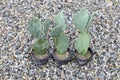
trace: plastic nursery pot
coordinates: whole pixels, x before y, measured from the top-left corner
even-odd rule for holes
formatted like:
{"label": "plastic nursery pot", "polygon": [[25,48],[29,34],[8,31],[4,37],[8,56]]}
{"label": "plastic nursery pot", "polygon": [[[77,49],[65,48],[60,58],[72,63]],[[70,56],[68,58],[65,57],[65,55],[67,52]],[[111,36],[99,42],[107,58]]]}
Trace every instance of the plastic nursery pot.
{"label": "plastic nursery pot", "polygon": [[88,50],[85,56],[79,55],[75,49],[75,52],[74,53],[75,59],[79,64],[80,65],[82,66],[85,65],[90,61],[91,61],[92,58],[94,54],[92,49],[90,48],[88,48]]}
{"label": "plastic nursery pot", "polygon": [[64,65],[68,63],[69,61],[70,63],[71,55],[69,52],[69,48],[65,54],[62,54],[58,53],[55,49],[53,54],[52,54],[55,61],[58,65]]}
{"label": "plastic nursery pot", "polygon": [[49,55],[47,50],[47,53],[43,55],[37,55],[33,53],[33,50],[31,54],[32,58],[36,64],[36,65],[40,66],[38,65],[43,65],[47,63],[48,61]]}

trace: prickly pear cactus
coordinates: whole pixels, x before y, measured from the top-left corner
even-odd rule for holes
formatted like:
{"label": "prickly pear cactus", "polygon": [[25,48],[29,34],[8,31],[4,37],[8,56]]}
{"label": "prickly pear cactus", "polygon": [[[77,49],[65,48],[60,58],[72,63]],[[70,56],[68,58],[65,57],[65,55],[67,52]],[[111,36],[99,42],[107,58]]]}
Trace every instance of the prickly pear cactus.
{"label": "prickly pear cactus", "polygon": [[61,33],[60,35],[56,40],[55,46],[57,50],[60,54],[65,54],[65,53],[67,50],[69,46],[69,40],[67,35],[66,37],[66,35]]}
{"label": "prickly pear cactus", "polygon": [[58,52],[58,53],[63,54],[65,54],[69,46],[69,41],[68,37],[64,34],[63,33],[63,32],[66,28],[65,19],[64,21],[63,11],[62,11],[56,15],[55,18],[55,26],[51,32],[50,35],[51,33],[51,37],[56,38],[55,45],[55,47]]}
{"label": "prickly pear cactus", "polygon": [[42,55],[46,53],[50,46],[51,45],[47,42],[49,41],[43,40],[37,40],[34,44],[34,53],[37,54],[41,54]]}
{"label": "prickly pear cactus", "polygon": [[41,55],[46,53],[46,52],[49,48],[50,45],[46,39],[47,37],[48,28],[51,23],[51,20],[47,19],[42,23],[40,19],[35,17],[36,18],[32,18],[28,23],[28,29],[32,36],[36,38],[37,38],[37,40],[34,44],[34,53],[37,54],[41,54]]}
{"label": "prickly pear cactus", "polygon": [[85,30],[86,28],[87,30],[89,26],[93,16],[93,13],[89,15],[89,11],[87,9],[83,8],[75,14],[73,18],[75,20],[73,20],[75,24],[75,25],[80,31],[82,34]]}
{"label": "prickly pear cactus", "polygon": [[84,56],[87,52],[89,46],[89,42],[90,38],[89,33],[83,32],[85,33],[79,34],[79,35],[75,42],[74,48],[76,49],[78,53]]}

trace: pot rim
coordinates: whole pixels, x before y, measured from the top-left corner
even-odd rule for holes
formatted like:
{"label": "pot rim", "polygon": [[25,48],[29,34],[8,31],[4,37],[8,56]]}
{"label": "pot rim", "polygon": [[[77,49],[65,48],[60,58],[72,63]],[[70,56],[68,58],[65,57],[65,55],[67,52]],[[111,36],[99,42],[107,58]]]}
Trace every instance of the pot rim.
{"label": "pot rim", "polygon": [[[33,52],[33,48],[31,54],[34,58],[40,59],[38,60],[43,60],[43,59],[51,57],[50,56],[49,49],[47,50],[45,54],[46,56],[45,58],[41,59],[35,56],[37,55]],[[40,55],[39,53],[38,55]],[[44,54],[43,53],[43,55],[44,55]],[[48,55],[46,55],[46,54],[47,54]]]}
{"label": "pot rim", "polygon": [[49,55],[47,50],[46,55],[47,53],[46,57],[45,57],[41,59],[37,57],[36,56],[34,52],[33,54],[33,50],[30,54],[30,55],[32,59],[35,63],[36,65],[40,66],[46,64],[48,61]]}
{"label": "pot rim", "polygon": [[90,53],[90,57],[87,59],[83,59],[79,58],[76,54],[78,54],[79,55],[75,49],[74,54],[75,58],[76,58],[80,61],[90,61],[92,58],[94,54],[93,50],[89,47],[88,50]]}
{"label": "pot rim", "polygon": [[37,58],[35,59],[43,60],[50,57],[49,56],[47,53],[46,57],[45,57],[41,59],[37,57],[36,56],[34,53],[31,53],[32,57]]}
{"label": "pot rim", "polygon": [[[55,56],[56,48],[54,51],[52,55],[54,59],[56,59],[60,61],[70,60],[71,56],[69,48],[67,50],[68,54],[68,58],[67,56],[64,60],[57,58],[56,54]],[[64,54],[63,53],[63,55],[64,55]]]}

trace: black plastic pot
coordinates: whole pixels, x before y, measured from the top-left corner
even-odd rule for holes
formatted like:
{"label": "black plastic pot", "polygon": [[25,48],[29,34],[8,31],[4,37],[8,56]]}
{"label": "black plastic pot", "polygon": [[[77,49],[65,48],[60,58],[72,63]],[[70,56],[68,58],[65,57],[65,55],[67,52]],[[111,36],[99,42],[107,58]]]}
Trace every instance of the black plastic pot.
{"label": "black plastic pot", "polygon": [[41,59],[36,55],[33,53],[31,53],[31,56],[34,61],[36,64],[36,65],[41,66],[39,65],[44,65],[48,62],[49,56],[48,52],[46,55],[47,56]]}
{"label": "black plastic pot", "polygon": [[80,66],[84,66],[85,65],[89,62],[90,62],[94,54],[93,50],[90,48],[88,48],[88,50],[90,54],[89,58],[85,59],[83,59],[77,56],[79,56],[79,55],[75,49],[74,55],[75,59],[78,63]]}
{"label": "black plastic pot", "polygon": [[68,61],[69,63],[71,59],[71,55],[69,49],[67,51],[68,55],[69,56],[63,59],[61,59],[56,55],[60,53],[55,52],[57,51],[55,49],[52,55],[55,62],[59,65],[64,65],[68,63]]}

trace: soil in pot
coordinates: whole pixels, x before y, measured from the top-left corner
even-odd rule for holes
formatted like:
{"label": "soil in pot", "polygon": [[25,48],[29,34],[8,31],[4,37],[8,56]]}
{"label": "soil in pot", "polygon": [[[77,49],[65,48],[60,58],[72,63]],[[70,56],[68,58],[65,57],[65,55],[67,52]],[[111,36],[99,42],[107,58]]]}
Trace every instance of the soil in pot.
{"label": "soil in pot", "polygon": [[86,60],[90,59],[91,55],[91,52],[88,50],[86,54],[87,55],[82,56],[84,55],[81,55],[78,53],[77,52],[75,53],[78,58],[82,60]]}
{"label": "soil in pot", "polygon": [[40,59],[43,59],[47,57],[49,55],[47,54],[41,55],[37,54],[33,54],[36,55],[34,56]]}
{"label": "soil in pot", "polygon": [[48,61],[49,55],[47,53],[43,55],[37,54],[32,53],[31,55],[36,64],[36,65],[40,66],[46,64]]}
{"label": "soil in pot", "polygon": [[61,54],[56,51],[55,52],[55,56],[60,60],[64,60],[69,57],[69,53],[68,50],[65,54]]}
{"label": "soil in pot", "polygon": [[63,65],[67,64],[70,60],[71,56],[68,50],[65,54],[61,54],[56,51],[52,54],[55,61],[58,65]]}
{"label": "soil in pot", "polygon": [[77,53],[77,51],[75,51],[74,55],[75,59],[79,64],[80,66],[84,66],[85,65],[90,61],[91,61],[92,58],[94,54],[91,48],[88,48],[88,50],[85,56],[83,56]]}

